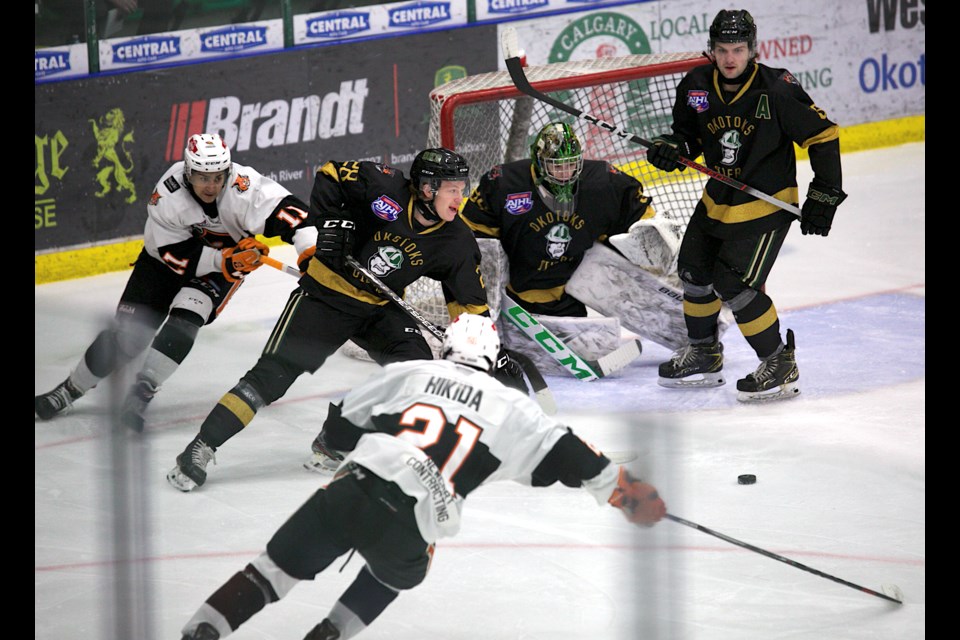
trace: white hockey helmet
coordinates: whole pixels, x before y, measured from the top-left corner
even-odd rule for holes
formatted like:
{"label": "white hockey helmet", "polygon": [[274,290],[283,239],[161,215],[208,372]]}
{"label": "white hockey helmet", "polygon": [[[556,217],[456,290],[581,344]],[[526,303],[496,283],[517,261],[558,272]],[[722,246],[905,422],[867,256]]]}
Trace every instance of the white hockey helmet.
{"label": "white hockey helmet", "polygon": [[495,367],[500,350],[500,340],[496,326],[492,319],[484,316],[464,313],[457,317],[446,329],[441,350],[442,358],[489,372]]}
{"label": "white hockey helmet", "polygon": [[184,172],[188,180],[193,171],[205,173],[216,173],[229,170],[231,166],[231,156],[230,151],[226,144],[218,134],[193,134],[188,141],[184,153]]}

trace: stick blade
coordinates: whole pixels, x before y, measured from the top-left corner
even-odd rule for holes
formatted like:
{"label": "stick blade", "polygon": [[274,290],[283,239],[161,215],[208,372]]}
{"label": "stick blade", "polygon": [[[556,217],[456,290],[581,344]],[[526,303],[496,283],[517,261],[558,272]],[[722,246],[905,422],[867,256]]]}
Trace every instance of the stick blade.
{"label": "stick blade", "polygon": [[902,590],[896,584],[888,583],[881,586],[882,593],[901,604],[903,603],[904,597]]}
{"label": "stick blade", "polygon": [[638,452],[626,450],[624,451],[603,451],[604,455],[614,464],[625,464],[633,461],[638,458]]}
{"label": "stick blade", "polygon": [[604,377],[612,374],[624,368],[639,357],[642,351],[642,347],[639,340],[631,340],[612,352],[598,359],[597,365],[601,373]]}
{"label": "stick blade", "polygon": [[501,42],[502,52],[505,60],[522,57],[522,51],[520,50],[518,38],[515,28],[510,25],[503,30],[501,37]]}

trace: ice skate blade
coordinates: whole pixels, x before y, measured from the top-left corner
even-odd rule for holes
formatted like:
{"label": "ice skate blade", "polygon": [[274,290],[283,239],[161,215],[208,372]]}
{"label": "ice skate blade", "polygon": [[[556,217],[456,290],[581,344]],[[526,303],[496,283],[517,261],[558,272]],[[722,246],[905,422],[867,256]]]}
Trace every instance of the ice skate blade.
{"label": "ice skate blade", "polygon": [[790,399],[796,397],[801,393],[797,383],[789,383],[781,386],[781,387],[763,392],[751,392],[739,391],[737,399],[739,402],[750,403],[760,403],[773,401]]}
{"label": "ice skate blade", "polygon": [[172,469],[166,476],[168,482],[175,488],[182,492],[190,492],[198,486],[196,482],[195,482],[180,471],[178,466]]}
{"label": "ice skate blade", "polygon": [[317,454],[312,454],[311,458],[303,463],[303,467],[307,470],[326,475],[333,474],[341,463],[333,460],[329,457]]}
{"label": "ice skate blade", "polygon": [[696,374],[683,378],[667,378],[659,377],[657,383],[661,386],[667,388],[707,388],[718,387],[724,385],[725,381],[721,373],[709,373],[707,374]]}

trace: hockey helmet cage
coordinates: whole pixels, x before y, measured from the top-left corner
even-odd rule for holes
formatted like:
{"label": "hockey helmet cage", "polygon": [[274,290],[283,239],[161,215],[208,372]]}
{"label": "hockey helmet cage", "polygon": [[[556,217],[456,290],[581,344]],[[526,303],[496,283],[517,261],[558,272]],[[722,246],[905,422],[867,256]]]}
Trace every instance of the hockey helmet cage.
{"label": "hockey helmet cage", "polygon": [[720,10],[714,19],[709,29],[708,51],[712,52],[716,43],[731,43],[746,42],[751,52],[756,52],[757,42],[757,28],[753,18],[747,10]]}
{"label": "hockey helmet cage", "polygon": [[230,151],[226,144],[218,134],[193,134],[188,141],[184,153],[185,175],[189,179],[193,171],[205,173],[216,173],[229,170],[231,166],[231,156]]}
{"label": "hockey helmet cage", "polygon": [[542,184],[561,202],[571,201],[583,166],[583,155],[581,143],[570,125],[562,122],[550,122],[539,131],[531,147],[531,156],[538,185]]}
{"label": "hockey helmet cage", "polygon": [[415,189],[419,192],[424,183],[429,184],[431,191],[437,191],[442,181],[464,181],[469,183],[469,168],[466,158],[450,150],[443,148],[430,148],[422,151],[416,156],[411,166],[410,175]]}
{"label": "hockey helmet cage", "polygon": [[490,317],[464,313],[454,319],[446,329],[441,349],[441,358],[490,372],[494,369],[499,354],[501,343],[495,323]]}

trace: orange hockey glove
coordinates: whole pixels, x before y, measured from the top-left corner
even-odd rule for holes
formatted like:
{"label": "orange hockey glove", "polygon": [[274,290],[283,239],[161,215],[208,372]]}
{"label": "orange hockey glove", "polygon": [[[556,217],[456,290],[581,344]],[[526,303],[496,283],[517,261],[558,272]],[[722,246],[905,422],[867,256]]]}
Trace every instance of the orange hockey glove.
{"label": "orange hockey glove", "polygon": [[299,269],[301,273],[306,273],[309,265],[310,258],[312,258],[316,251],[316,246],[311,246],[305,250],[299,255],[297,264]]}
{"label": "orange hockey glove", "polygon": [[666,513],[666,508],[655,487],[639,480],[631,475],[624,467],[620,467],[617,484],[608,500],[609,504],[622,510],[629,521],[635,524],[649,527],[663,518]]}
{"label": "orange hockey glove", "polygon": [[241,279],[247,274],[262,266],[261,257],[269,254],[269,247],[251,236],[243,239],[234,247],[222,249],[221,270],[228,281],[235,282]]}

